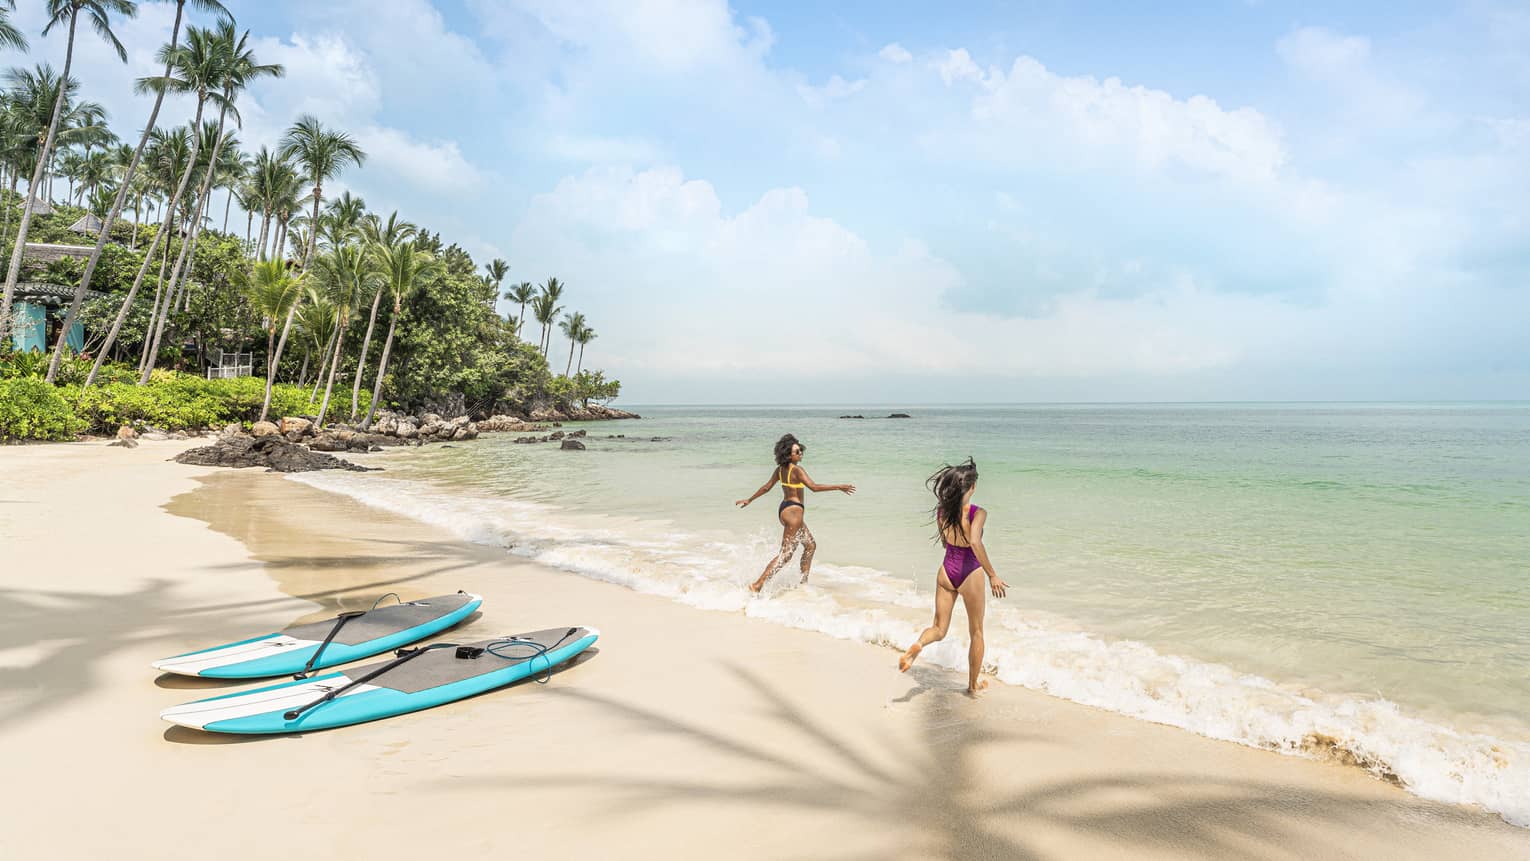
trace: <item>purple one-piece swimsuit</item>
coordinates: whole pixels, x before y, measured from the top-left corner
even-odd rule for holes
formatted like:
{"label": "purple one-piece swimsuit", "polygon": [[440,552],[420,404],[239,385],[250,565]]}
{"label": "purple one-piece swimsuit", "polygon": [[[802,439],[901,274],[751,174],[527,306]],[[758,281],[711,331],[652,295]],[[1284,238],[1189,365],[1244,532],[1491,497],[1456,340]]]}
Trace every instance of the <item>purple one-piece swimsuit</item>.
{"label": "purple one-piece swimsuit", "polygon": [[[945,543],[946,551],[943,568],[953,588],[959,589],[967,577],[982,566],[971,546],[960,547]],[[979,507],[974,504],[969,506],[968,519],[973,519]]]}

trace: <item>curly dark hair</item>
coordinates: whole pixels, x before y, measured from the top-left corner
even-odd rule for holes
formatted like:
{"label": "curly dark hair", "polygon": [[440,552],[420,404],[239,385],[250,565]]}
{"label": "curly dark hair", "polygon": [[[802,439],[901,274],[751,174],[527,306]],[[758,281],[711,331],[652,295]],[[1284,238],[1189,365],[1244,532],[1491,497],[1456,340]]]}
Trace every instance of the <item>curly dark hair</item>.
{"label": "curly dark hair", "polygon": [[955,465],[946,465],[927,479],[927,487],[936,495],[937,503],[932,512],[937,528],[937,541],[944,541],[943,529],[953,525],[964,537],[968,537],[963,522],[961,506],[963,497],[978,479],[978,471],[975,463],[970,456],[965,462]]}
{"label": "curly dark hair", "polygon": [[791,450],[794,445],[799,447],[804,454],[807,448],[793,434],[787,433],[778,440],[774,447],[774,456],[777,466],[785,466],[790,462]]}

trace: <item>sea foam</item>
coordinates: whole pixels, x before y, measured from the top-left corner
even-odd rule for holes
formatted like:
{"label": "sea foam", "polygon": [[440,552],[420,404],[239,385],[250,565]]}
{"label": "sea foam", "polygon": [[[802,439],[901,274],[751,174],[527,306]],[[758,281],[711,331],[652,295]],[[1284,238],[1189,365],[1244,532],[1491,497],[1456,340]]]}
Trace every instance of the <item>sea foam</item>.
{"label": "sea foam", "polygon": [[[1281,752],[1357,765],[1426,799],[1483,806],[1517,826],[1530,827],[1530,742],[1468,731],[1413,716],[1385,699],[1322,693],[1211,663],[1161,652],[1137,641],[1105,639],[1040,613],[990,603],[988,611],[986,670],[1002,681],[1126,715],[1186,729],[1205,736]],[[764,530],[748,539],[692,533],[669,524],[589,514],[528,501],[448,493],[425,482],[368,475],[309,473],[291,476],[294,480],[439,527],[467,541],[498,547],[539,563],[704,609],[739,612],[781,625],[902,649],[929,623],[930,591],[887,572],[817,562],[809,584],[800,587],[795,563],[774,577],[763,600],[752,598],[745,588],[776,548],[777,538]],[[924,651],[921,660],[955,670],[965,670],[966,636],[957,630]]]}

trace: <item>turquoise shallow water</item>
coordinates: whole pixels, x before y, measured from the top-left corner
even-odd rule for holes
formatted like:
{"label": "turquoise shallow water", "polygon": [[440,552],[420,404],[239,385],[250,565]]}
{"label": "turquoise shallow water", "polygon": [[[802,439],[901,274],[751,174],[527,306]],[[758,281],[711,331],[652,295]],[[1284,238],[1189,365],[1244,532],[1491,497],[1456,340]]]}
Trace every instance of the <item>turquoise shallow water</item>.
{"label": "turquoise shallow water", "polygon": [[[1000,679],[1215,736],[1295,752],[1318,753],[1322,736],[1424,795],[1484,804],[1523,824],[1530,818],[1530,519],[1530,403],[791,408],[640,408],[645,420],[594,426],[586,453],[514,444],[507,436],[388,457],[386,475],[317,477],[313,482],[429,519],[553,564],[714,609],[733,609],[838,636],[899,644],[924,624],[940,550],[932,543],[924,478],[942,463],[974,456],[982,474],[976,500],[991,511],[987,545],[1012,591],[990,618],[990,666]],[[819,483],[853,482],[858,495],[810,494],[807,519],[820,543],[815,578],[804,588],[785,575],[752,605],[740,594],[779,540],[776,490],[742,512],[731,505],[769,477],[771,444],[788,430],[809,446],[804,465]],[[838,420],[843,412],[883,416],[895,408],[915,414],[913,419]],[[947,642],[936,660],[959,667],[962,643]]]}

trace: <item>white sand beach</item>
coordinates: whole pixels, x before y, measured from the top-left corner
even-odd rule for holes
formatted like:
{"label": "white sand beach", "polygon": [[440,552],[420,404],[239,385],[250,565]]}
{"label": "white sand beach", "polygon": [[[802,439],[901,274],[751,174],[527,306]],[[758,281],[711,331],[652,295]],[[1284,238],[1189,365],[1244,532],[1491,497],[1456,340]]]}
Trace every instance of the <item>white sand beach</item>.
{"label": "white sand beach", "polygon": [[[0,811],[0,858],[34,858],[505,857],[550,853],[569,858],[1530,858],[1530,835],[1483,811],[1423,801],[1354,767],[1300,759],[1225,743],[998,684],[979,700],[966,698],[958,674],[930,666],[899,675],[893,650],[682,605],[539,566],[272,474],[187,467],[165,461],[190,443],[146,442],[131,451],[96,443],[0,447],[0,747],[9,791]],[[481,615],[445,636],[459,640],[576,623],[601,629],[597,648],[541,685],[527,683],[432,710],[333,731],[272,738],[225,737],[170,726],[157,718],[164,707],[242,686],[160,676],[149,665],[158,658],[368,606],[389,590],[410,599],[460,589],[486,596]]]}

